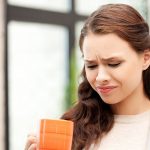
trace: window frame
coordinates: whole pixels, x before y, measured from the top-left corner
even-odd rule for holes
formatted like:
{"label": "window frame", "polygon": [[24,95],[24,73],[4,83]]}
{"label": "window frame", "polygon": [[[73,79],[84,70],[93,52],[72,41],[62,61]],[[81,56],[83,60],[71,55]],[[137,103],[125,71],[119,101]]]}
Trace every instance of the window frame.
{"label": "window frame", "polygon": [[[86,16],[75,13],[75,0],[71,0],[71,7],[70,11],[63,13],[65,12],[59,12],[55,11],[31,8],[21,6],[17,6],[9,4],[7,0],[5,2],[4,0],[5,10],[5,34],[6,32],[5,41],[5,150],[9,150],[10,149],[9,144],[9,106],[8,108],[9,102],[9,97],[8,92],[9,94],[8,84],[9,86],[8,77],[8,73],[9,75],[8,68],[8,23],[11,21],[18,21],[37,23],[47,24],[60,25],[64,26],[68,29],[69,33],[68,38],[68,53],[69,51],[68,58],[68,64],[67,68],[68,72],[67,73],[69,81],[70,81],[71,77],[71,56],[75,47],[75,26],[78,21],[83,21],[88,17]],[[68,102],[69,100],[69,96],[67,100]]]}

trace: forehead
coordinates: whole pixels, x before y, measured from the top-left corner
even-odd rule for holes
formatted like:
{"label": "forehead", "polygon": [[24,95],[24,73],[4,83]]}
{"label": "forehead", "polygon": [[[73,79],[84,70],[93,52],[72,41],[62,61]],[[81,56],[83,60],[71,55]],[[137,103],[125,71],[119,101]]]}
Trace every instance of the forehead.
{"label": "forehead", "polygon": [[96,57],[111,57],[116,55],[125,56],[123,57],[127,56],[128,58],[128,56],[136,53],[134,49],[129,45],[130,44],[116,35],[112,33],[108,34],[101,35],[97,34],[89,33],[85,38],[83,42],[83,48],[82,46],[83,52],[83,56],[87,58]]}

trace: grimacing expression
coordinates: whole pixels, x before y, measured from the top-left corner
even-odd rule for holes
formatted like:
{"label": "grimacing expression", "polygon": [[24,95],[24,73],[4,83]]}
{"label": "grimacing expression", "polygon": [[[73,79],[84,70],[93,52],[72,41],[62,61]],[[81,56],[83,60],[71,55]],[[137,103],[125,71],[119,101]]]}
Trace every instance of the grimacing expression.
{"label": "grimacing expression", "polygon": [[88,81],[92,87],[100,96],[105,103],[110,104],[114,104],[119,103],[125,100],[130,97],[135,96],[137,96],[138,92],[143,88],[142,74],[143,70],[143,54],[138,54],[129,44],[129,43],[119,37],[115,34],[111,33],[102,35],[98,34],[95,34],[90,32],[84,39],[82,47],[85,67],[86,76]]}

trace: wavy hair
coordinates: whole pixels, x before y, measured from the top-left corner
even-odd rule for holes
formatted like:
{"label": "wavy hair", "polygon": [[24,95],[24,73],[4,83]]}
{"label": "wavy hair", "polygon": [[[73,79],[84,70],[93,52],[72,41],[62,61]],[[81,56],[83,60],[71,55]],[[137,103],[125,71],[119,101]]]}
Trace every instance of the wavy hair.
{"label": "wavy hair", "polygon": [[[74,122],[74,130],[72,150],[81,150],[84,148],[85,150],[89,149],[90,145],[96,142],[101,139],[103,135],[109,132],[113,126],[114,122],[114,116],[112,111],[109,105],[103,102],[101,98],[92,88],[87,80],[85,68],[83,68],[81,75],[83,79],[78,88],[78,100],[77,104],[62,116],[62,119],[71,120]],[[141,15],[133,8],[131,6],[124,4],[108,4],[102,6],[88,17],[81,31],[79,43],[81,51],[82,53],[82,47],[85,37],[91,32],[95,34],[104,34],[113,33],[129,43],[132,48],[138,53],[142,53],[146,50],[150,48],[150,44],[149,29],[148,25]],[[150,65],[149,68],[143,71],[143,76],[144,90],[146,95],[150,100]]]}

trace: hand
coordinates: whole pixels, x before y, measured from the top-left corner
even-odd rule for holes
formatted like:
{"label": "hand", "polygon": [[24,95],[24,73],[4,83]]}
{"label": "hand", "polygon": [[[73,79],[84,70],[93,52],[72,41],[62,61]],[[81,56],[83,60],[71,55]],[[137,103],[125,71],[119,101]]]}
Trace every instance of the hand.
{"label": "hand", "polygon": [[36,135],[32,134],[29,134],[27,138],[27,141],[25,146],[25,150],[38,150],[37,145],[37,139]]}

